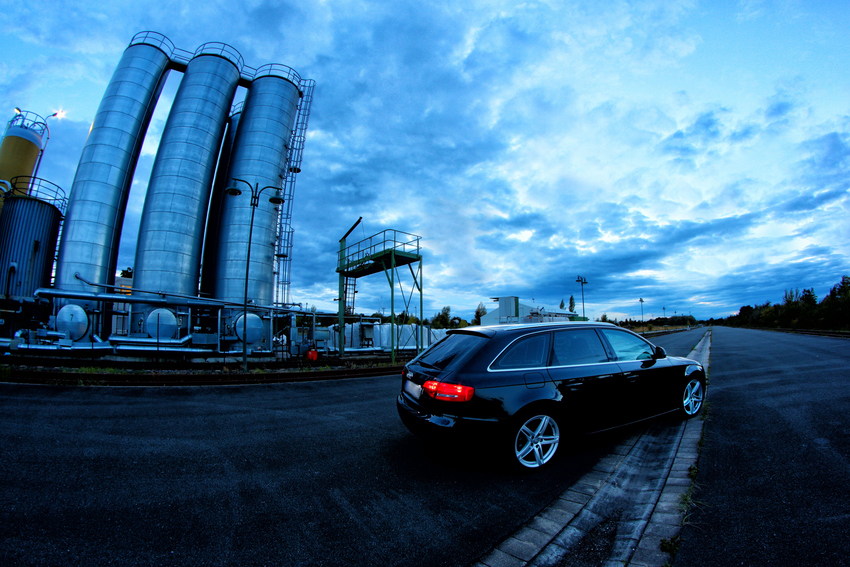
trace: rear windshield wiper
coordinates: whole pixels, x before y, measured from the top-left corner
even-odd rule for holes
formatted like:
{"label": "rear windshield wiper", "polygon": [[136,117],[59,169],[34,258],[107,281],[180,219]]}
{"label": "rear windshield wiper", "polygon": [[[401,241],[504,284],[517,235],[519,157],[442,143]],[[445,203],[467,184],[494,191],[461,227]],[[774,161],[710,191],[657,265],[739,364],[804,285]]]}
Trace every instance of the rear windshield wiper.
{"label": "rear windshield wiper", "polygon": [[434,370],[442,370],[438,366],[434,366],[436,365],[420,360],[415,362],[417,363],[416,364],[425,368],[431,369]]}

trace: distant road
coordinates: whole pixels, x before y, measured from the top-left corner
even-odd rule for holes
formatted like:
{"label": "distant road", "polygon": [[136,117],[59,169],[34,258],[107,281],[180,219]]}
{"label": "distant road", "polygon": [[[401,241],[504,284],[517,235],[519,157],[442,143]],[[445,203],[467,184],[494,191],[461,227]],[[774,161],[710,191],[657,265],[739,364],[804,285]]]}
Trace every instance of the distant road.
{"label": "distant road", "polygon": [[701,504],[693,508],[674,567],[703,567],[737,565],[780,566],[850,566],[850,357],[850,342],[845,339],[785,334],[773,332],[714,327],[711,354],[709,401],[710,417],[705,426],[705,445],[700,456],[695,499]]}

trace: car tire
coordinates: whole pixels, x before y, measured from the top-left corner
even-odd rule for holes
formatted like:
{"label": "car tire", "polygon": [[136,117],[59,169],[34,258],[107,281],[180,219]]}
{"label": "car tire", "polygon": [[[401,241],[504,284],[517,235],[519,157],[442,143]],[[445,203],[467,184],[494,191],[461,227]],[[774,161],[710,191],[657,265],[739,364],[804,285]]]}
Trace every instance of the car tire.
{"label": "car tire", "polygon": [[533,412],[525,414],[514,422],[514,427],[511,428],[509,457],[512,456],[512,463],[522,470],[537,469],[549,463],[556,454],[561,438],[561,429],[557,420],[548,413],[544,412]]}
{"label": "car tire", "polygon": [[690,419],[698,415],[703,408],[705,397],[705,381],[700,377],[690,377],[686,383],[682,393],[680,409],[680,414],[686,419]]}

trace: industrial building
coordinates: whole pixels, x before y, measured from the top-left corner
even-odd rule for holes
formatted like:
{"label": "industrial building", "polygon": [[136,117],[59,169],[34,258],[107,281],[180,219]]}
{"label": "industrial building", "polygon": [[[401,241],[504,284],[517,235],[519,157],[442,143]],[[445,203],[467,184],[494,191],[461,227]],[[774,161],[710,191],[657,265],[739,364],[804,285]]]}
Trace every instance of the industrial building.
{"label": "industrial building", "polygon": [[[46,118],[19,108],[6,126],[0,157],[0,352],[22,354],[59,353],[69,356],[158,356],[207,357],[233,355],[278,357],[300,347],[294,318],[299,310],[289,299],[290,263],[293,235],[291,224],[295,180],[300,167],[315,82],[276,62],[251,68],[231,45],[207,42],[191,52],[178,48],[163,34],[144,31],[131,38],[107,86],[80,157],[72,187],[67,191],[37,176],[49,135]],[[155,155],[142,215],[131,278],[116,281],[118,248],[130,190],[145,135],[168,74],[183,74]],[[244,101],[233,104],[239,86],[246,90]]]}
{"label": "industrial building", "polygon": [[525,324],[534,323],[585,320],[576,313],[562,310],[548,310],[544,307],[532,306],[520,302],[517,296],[505,296],[492,299],[498,303],[498,309],[490,311],[481,317],[481,325],[514,324]]}

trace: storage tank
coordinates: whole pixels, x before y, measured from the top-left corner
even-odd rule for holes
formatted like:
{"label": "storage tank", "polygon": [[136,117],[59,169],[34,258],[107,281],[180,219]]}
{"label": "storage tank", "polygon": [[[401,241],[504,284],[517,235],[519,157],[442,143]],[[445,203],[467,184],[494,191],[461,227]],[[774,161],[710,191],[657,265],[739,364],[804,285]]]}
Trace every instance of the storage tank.
{"label": "storage tank", "polygon": [[[43,141],[46,128],[45,119],[37,114],[16,109],[16,115],[8,122],[0,148],[0,180],[4,180],[3,191],[8,190],[13,179],[18,176],[27,177],[33,176],[43,148]],[[28,187],[26,186],[15,190],[16,192],[26,194]],[[0,198],[0,210],[3,206],[3,200]]]}
{"label": "storage tank", "polygon": [[57,264],[56,287],[68,291],[98,291],[75,277],[78,272],[83,279],[99,284],[114,283],[119,241],[129,192],[138,158],[150,120],[167,75],[174,46],[165,36],[151,32],[143,32],[135,36],[123,54],[111,79],[96,114],[80,159],[70,194],[68,209]]}
{"label": "storage tank", "polygon": [[[269,198],[278,197],[287,174],[287,153],[297,114],[300,95],[298,75],[288,67],[276,64],[260,67],[250,86],[244,105],[234,145],[228,178],[240,180],[231,182],[231,186],[241,191],[241,195],[225,195],[221,202],[221,224],[208,226],[208,239],[217,240],[217,260],[214,267],[213,296],[218,299],[241,303],[244,299],[246,279],[246,261],[249,234],[251,238],[250,273],[248,279],[248,300],[259,305],[271,305],[274,299],[275,244],[278,237],[278,220],[280,203],[271,203]],[[252,191],[261,193],[252,203]],[[253,228],[250,223],[253,214]]]}
{"label": "storage tank", "polygon": [[49,285],[52,271],[60,225],[65,204],[64,192],[58,187],[46,181],[18,177],[21,185],[4,196],[5,205],[0,213],[0,292],[3,298],[31,301],[35,290]]}
{"label": "storage tank", "polygon": [[[208,43],[200,47],[188,64],[177,92],[162,135],[153,167],[142,214],[134,264],[134,290],[134,295],[156,297],[145,292],[161,292],[186,296],[197,296],[198,290],[203,239],[213,179],[226,124],[243,66],[241,56],[232,47],[218,43]],[[151,308],[143,304],[133,304],[133,330],[137,329],[137,322],[145,320]],[[142,332],[150,336],[150,330]]]}
{"label": "storage tank", "polygon": [[236,132],[239,124],[244,103],[240,102],[232,107],[219,157],[206,226],[207,236],[204,240],[204,245],[201,280],[201,295],[205,297],[213,297],[215,280],[214,274],[218,255],[218,238],[209,236],[210,231],[217,227],[221,226],[221,212],[222,198],[229,183],[228,171],[230,166]]}

